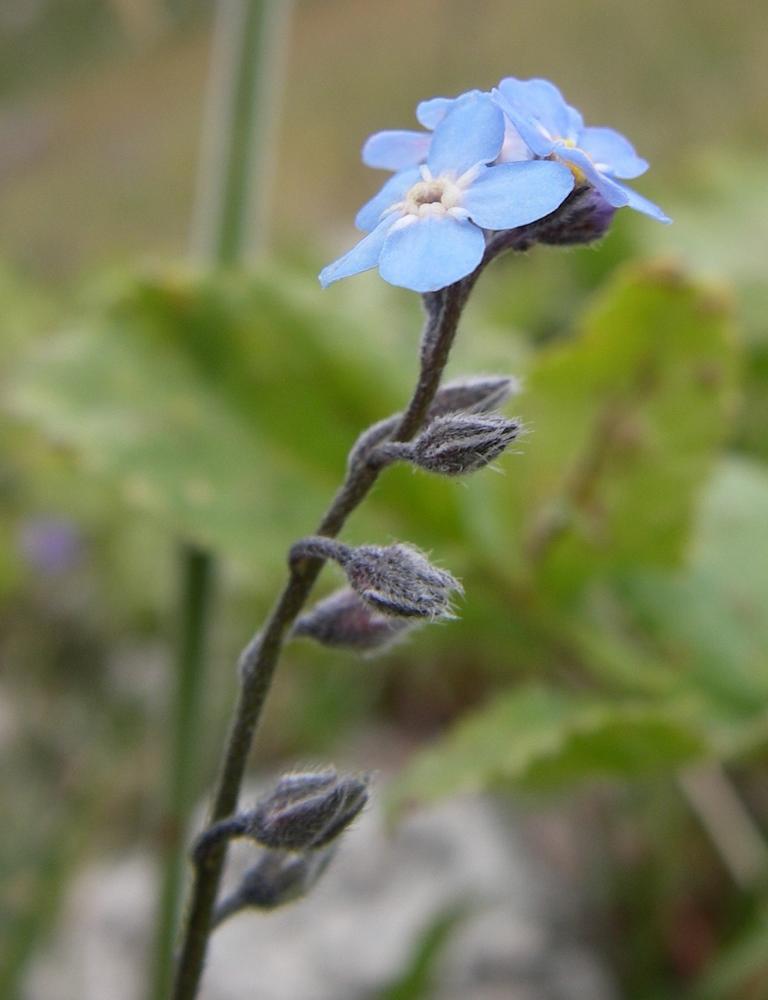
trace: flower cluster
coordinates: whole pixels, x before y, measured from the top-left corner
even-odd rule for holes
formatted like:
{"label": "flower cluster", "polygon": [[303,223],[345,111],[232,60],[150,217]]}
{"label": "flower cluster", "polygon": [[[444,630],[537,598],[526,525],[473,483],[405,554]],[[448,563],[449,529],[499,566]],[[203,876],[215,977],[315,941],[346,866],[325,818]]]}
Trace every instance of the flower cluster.
{"label": "flower cluster", "polygon": [[[417,118],[426,131],[382,131],[370,137],[363,147],[363,160],[369,166],[395,172],[378,193],[357,213],[356,226],[368,234],[349,252],[323,270],[319,278],[323,285],[377,266],[382,277],[390,283],[425,293],[439,290],[475,271],[485,255],[488,234],[527,226],[555,213],[574,191],[590,190],[592,208],[608,218],[616,208],[628,206],[663,222],[670,221],[660,209],[621,181],[638,177],[649,167],[625,137],[608,127],[585,127],[581,114],[566,103],[558,89],[547,80],[506,78],[490,93],[471,91],[454,99],[436,98],[417,105]],[[570,242],[566,235],[550,242]]]}

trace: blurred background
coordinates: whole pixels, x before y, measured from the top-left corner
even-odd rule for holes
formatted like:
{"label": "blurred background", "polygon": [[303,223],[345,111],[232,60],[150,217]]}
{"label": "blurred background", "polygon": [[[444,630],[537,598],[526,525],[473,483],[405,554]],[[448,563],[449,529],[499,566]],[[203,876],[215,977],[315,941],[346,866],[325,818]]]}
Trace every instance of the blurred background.
{"label": "blurred background", "polygon": [[[376,808],[412,831],[399,855],[378,811],[353,833],[345,885],[343,853],[308,906],[320,920],[332,910],[343,943],[361,886],[377,900],[392,872],[430,871],[411,907],[396,895],[376,909],[380,921],[342,985],[318,938],[312,918],[239,918],[207,986],[211,998],[497,997],[758,1000],[768,997],[768,463],[767,184],[768,23],[759,3],[661,0],[615,3],[301,0],[285,4],[260,57],[270,67],[260,105],[246,248],[239,266],[221,267],[198,247],[217,135],[216,112],[204,114],[212,48],[212,5],[198,0],[4,0],[0,7],[0,517],[0,997],[32,999],[147,996],[158,871],[183,832],[186,805],[210,788],[236,687],[234,661],[278,589],[287,545],[314,528],[360,429],[403,405],[416,368],[418,298],[367,274],[320,292],[315,273],[354,240],[353,215],[384,179],[359,163],[360,144],[379,128],[413,128],[417,100],[493,86],[504,75],[550,77],[591,124],[608,124],[628,135],[653,168],[634,185],[674,217],[670,228],[621,211],[599,248],[537,251],[498,262],[477,286],[450,373],[505,372],[523,379],[514,406],[530,432],[492,471],[455,484],[393,468],[345,533],[351,542],[413,541],[465,581],[461,621],[427,629],[375,661],[295,642],[285,654],[254,759],[255,781],[297,763],[334,762],[377,773]],[[178,718],[179,549],[205,556],[210,599],[204,690],[181,813],[169,811],[169,742]],[[492,890],[501,865],[516,928],[480,963],[490,936],[453,905],[474,885]],[[288,965],[307,966],[310,984],[227,979],[227,961],[249,971],[266,936]],[[441,867],[428,845],[443,836],[455,861]],[[464,964],[447,960],[460,939]],[[320,593],[340,582],[328,569]],[[551,972],[565,953],[577,963]]]}

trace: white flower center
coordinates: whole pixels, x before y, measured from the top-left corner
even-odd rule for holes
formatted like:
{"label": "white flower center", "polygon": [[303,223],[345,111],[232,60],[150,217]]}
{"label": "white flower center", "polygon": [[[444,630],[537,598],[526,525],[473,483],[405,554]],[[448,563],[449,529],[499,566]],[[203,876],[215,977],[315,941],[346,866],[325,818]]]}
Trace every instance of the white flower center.
{"label": "white flower center", "polygon": [[422,179],[413,185],[405,194],[403,200],[391,206],[388,212],[397,212],[401,217],[397,225],[413,222],[420,218],[451,216],[455,218],[466,218],[468,213],[461,205],[464,193],[477,175],[478,169],[472,168],[459,177],[445,173],[435,177],[427,166],[421,166]]}
{"label": "white flower center", "polygon": [[406,194],[403,207],[405,213],[423,217],[429,215],[441,215],[446,214],[460,204],[462,197],[462,190],[455,181],[445,176],[441,176],[437,178],[422,180],[413,185]]}

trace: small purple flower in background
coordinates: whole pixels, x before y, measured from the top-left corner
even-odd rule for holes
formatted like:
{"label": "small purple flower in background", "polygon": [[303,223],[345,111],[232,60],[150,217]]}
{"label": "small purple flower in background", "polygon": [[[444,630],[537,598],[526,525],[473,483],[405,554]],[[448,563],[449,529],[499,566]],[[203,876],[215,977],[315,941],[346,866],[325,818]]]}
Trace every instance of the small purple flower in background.
{"label": "small purple flower in background", "polygon": [[492,165],[501,152],[505,138],[505,120],[500,108],[485,94],[471,94],[455,101],[434,129],[425,165],[399,171],[357,215],[356,225],[369,233],[355,248],[322,271],[319,278],[323,285],[377,266],[383,279],[421,293],[438,290],[465,277],[479,265],[485,250],[485,230],[507,230],[533,222],[556,210],[573,189],[574,179],[570,169],[550,160],[530,160]]}
{"label": "small purple flower in background", "polygon": [[586,181],[596,188],[608,204],[616,208],[628,206],[667,224],[670,220],[661,209],[615,178],[632,179],[641,176],[648,168],[648,163],[637,155],[631,143],[617,131],[603,127],[585,127],[581,114],[566,103],[557,87],[543,79],[520,80],[510,77],[501,81],[493,96],[537,158],[555,158],[572,168],[578,181]]}
{"label": "small purple flower in background", "polygon": [[75,567],[82,557],[82,540],[80,532],[73,522],[63,518],[49,517],[32,517],[24,520],[18,531],[18,546],[21,556],[32,569],[47,575],[60,575]]}

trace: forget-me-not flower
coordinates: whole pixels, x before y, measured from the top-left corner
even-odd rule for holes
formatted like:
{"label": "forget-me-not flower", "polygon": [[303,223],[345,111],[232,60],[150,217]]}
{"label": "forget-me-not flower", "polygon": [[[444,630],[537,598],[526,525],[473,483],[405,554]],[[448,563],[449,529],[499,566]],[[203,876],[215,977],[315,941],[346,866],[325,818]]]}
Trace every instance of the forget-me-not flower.
{"label": "forget-me-not flower", "polygon": [[660,208],[616,179],[635,179],[647,170],[648,163],[637,155],[631,143],[622,135],[613,129],[601,127],[585,127],[581,114],[566,103],[556,86],[544,79],[519,80],[511,77],[501,81],[493,96],[536,157],[553,158],[569,165],[578,181],[586,181],[596,188],[605,200],[613,207],[631,207],[662,222],[671,221]]}
{"label": "forget-me-not flower", "polygon": [[[371,135],[366,141],[362,150],[362,160],[369,167],[394,171],[398,171],[426,163],[434,130],[457,103],[472,100],[482,96],[489,96],[478,90],[471,90],[455,98],[437,97],[420,102],[416,109],[416,117],[420,124],[430,131],[422,132],[411,130],[385,130]],[[534,158],[532,153],[508,118],[505,121],[504,141],[495,162],[508,162]]]}
{"label": "forget-me-not flower", "polygon": [[341,278],[378,266],[381,275],[387,282],[424,293],[446,287],[471,273],[480,264],[486,247],[484,230],[507,230],[533,222],[556,210],[574,187],[574,176],[569,168],[552,160],[528,160],[495,164],[505,140],[505,118],[497,104],[486,94],[469,94],[452,104],[434,128],[424,165],[399,170],[358,214],[356,224],[369,233],[352,250],[322,271],[319,278],[324,287]]}

